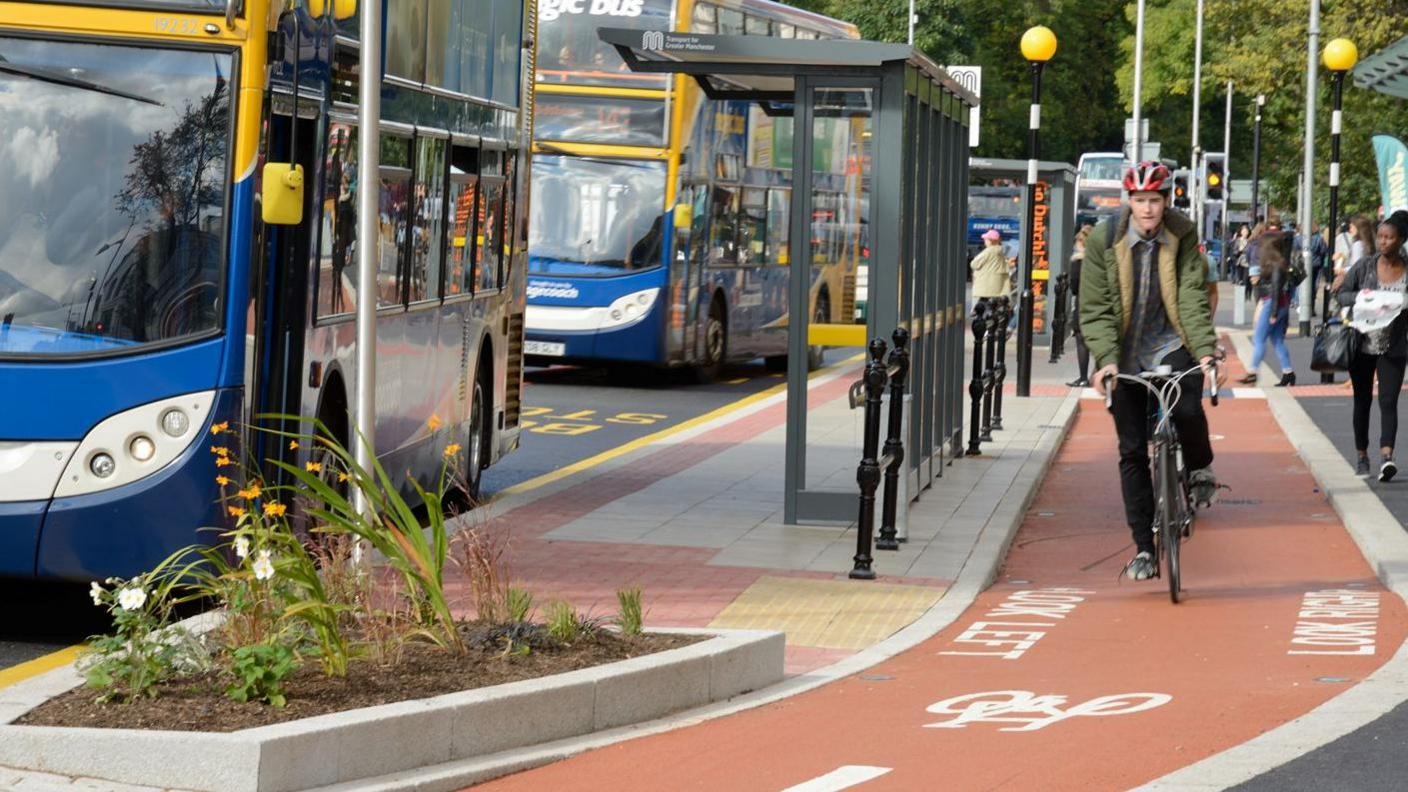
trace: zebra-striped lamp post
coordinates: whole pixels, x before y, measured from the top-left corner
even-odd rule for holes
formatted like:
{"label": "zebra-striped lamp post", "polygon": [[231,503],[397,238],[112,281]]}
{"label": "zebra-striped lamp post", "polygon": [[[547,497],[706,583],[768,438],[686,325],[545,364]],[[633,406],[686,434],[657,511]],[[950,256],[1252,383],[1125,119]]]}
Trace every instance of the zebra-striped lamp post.
{"label": "zebra-striped lamp post", "polygon": [[1030,117],[1029,159],[1027,176],[1026,239],[1018,322],[1017,367],[1016,395],[1023,398],[1030,395],[1033,348],[1034,312],[1033,285],[1035,209],[1040,151],[1040,84],[1043,67],[1055,54],[1058,40],[1049,28],[1039,25],[1031,28],[1023,35],[1020,46],[1023,57],[1029,62],[1032,81],[1032,95]]}

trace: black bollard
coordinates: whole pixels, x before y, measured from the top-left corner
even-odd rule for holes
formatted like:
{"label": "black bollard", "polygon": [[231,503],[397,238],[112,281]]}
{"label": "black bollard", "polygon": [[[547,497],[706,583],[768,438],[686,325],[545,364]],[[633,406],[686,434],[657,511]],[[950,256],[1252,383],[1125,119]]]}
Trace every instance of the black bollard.
{"label": "black bollard", "polygon": [[855,579],[874,579],[871,550],[873,539],[875,493],[881,478],[878,456],[880,425],[881,395],[888,379],[884,360],[887,344],[877,337],[870,342],[868,349],[871,359],[867,364],[863,378],[866,390],[864,421],[863,456],[857,471],[857,479],[861,492],[857,529],[857,550],[849,577]]}
{"label": "black bollard", "polygon": [[999,300],[1000,310],[999,325],[996,341],[998,348],[994,372],[994,388],[992,430],[1002,431],[1002,417],[1003,387],[1007,373],[1007,367],[1005,361],[1008,336],[1008,325],[1013,312],[1010,300],[1003,296]]}
{"label": "black bollard", "polygon": [[992,440],[992,424],[994,387],[996,380],[996,371],[995,367],[997,330],[1001,314],[999,298],[993,298],[989,302],[986,320],[984,354],[982,420],[979,440],[986,442]]}
{"label": "black bollard", "polygon": [[890,380],[890,399],[888,431],[883,451],[889,463],[885,469],[881,524],[875,547],[882,550],[899,550],[899,540],[897,536],[898,483],[904,460],[903,431],[903,403],[909,365],[909,355],[908,351],[909,333],[906,328],[900,327],[892,333],[894,347],[889,356],[888,363],[896,370]]}
{"label": "black bollard", "polygon": [[970,456],[980,455],[980,439],[984,388],[983,381],[983,363],[985,331],[988,320],[987,315],[990,307],[987,303],[980,301],[975,304],[971,321],[971,326],[974,338],[973,345],[973,368],[968,390],[971,401],[969,428],[969,441],[966,453]]}

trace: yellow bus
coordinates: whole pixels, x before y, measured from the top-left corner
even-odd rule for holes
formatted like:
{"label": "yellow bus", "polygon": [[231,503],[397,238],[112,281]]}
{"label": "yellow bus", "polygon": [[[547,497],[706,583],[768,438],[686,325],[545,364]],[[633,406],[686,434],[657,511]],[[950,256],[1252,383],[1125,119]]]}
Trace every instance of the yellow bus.
{"label": "yellow bus", "polygon": [[[727,361],[761,357],[777,368],[786,363],[788,256],[792,119],[770,117],[750,102],[709,100],[692,78],[630,72],[613,48],[597,39],[599,26],[812,39],[857,39],[854,25],[766,0],[541,0],[539,7],[539,59],[533,163],[534,204],[530,219],[525,353],[531,363],[569,362],[695,368],[707,380]],[[862,177],[868,142],[864,118],[824,118],[814,127],[816,195],[812,226],[813,279],[808,317],[819,323],[855,322],[855,275],[865,260],[866,186]],[[812,348],[812,365],[818,364],[820,348]]]}

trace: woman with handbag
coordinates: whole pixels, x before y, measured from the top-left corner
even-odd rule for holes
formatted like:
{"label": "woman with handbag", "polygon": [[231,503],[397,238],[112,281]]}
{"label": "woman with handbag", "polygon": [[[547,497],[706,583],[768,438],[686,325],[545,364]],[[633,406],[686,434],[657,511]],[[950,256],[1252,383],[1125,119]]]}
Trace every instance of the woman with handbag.
{"label": "woman with handbag", "polygon": [[[1408,313],[1400,312],[1384,327],[1360,334],[1357,351],[1348,365],[1353,391],[1353,425],[1358,458],[1356,469],[1358,475],[1367,476],[1370,472],[1368,457],[1368,429],[1375,375],[1379,383],[1380,433],[1381,461],[1378,480],[1386,483],[1396,475],[1397,467],[1393,459],[1398,420],[1398,400],[1408,362]],[[1380,223],[1375,236],[1378,253],[1360,259],[1346,272],[1338,292],[1339,305],[1352,307],[1361,291],[1408,292],[1408,263],[1403,259],[1402,247],[1408,236],[1408,213],[1399,212]]]}
{"label": "woman with handbag", "polygon": [[1265,355],[1268,342],[1273,346],[1283,373],[1277,387],[1293,386],[1296,381],[1289,350],[1285,342],[1292,292],[1297,284],[1291,274],[1290,261],[1292,242],[1291,235],[1277,231],[1267,231],[1258,238],[1256,258],[1260,266],[1259,277],[1255,284],[1256,304],[1252,359],[1247,374],[1240,382],[1253,385],[1257,380],[1257,372]]}

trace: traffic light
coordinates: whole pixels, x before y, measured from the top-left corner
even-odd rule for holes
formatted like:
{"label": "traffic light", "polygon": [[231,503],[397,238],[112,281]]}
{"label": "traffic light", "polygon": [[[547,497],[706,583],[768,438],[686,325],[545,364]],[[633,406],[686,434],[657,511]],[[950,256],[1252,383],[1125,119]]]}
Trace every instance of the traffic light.
{"label": "traffic light", "polygon": [[1224,162],[1220,157],[1215,159],[1210,157],[1206,161],[1206,198],[1210,201],[1222,201],[1225,187],[1225,179]]}
{"label": "traffic light", "polygon": [[1189,190],[1189,171],[1181,170],[1175,172],[1174,178],[1173,197],[1173,204],[1175,208],[1183,210],[1190,208],[1191,204],[1191,200]]}

